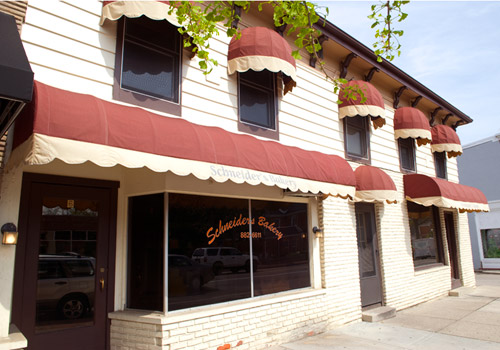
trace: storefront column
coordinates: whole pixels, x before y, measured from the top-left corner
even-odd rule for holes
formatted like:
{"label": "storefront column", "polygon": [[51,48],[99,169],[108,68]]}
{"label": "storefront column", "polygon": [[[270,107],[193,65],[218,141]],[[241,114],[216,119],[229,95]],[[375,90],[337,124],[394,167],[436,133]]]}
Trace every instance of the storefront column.
{"label": "storefront column", "polygon": [[[3,288],[0,288],[0,338],[9,336],[9,329],[11,313],[15,258],[16,245],[10,246],[0,245],[0,266],[3,266],[0,270],[0,284]],[[0,226],[6,223],[14,223],[18,229],[18,220],[20,201],[20,196],[22,184],[22,166],[9,169],[4,171],[0,193]]]}

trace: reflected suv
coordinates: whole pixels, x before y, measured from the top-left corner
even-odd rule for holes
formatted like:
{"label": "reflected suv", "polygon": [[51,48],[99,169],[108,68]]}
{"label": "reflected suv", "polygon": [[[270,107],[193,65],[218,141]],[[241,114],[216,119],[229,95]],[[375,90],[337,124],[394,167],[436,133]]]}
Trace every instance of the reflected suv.
{"label": "reflected suv", "polygon": [[[238,249],[230,247],[209,247],[205,248],[198,248],[193,252],[192,259],[202,264],[206,264],[211,266],[215,275],[219,274],[224,270],[230,270],[235,273],[242,269],[249,273],[250,269],[250,256],[246,254],[241,253]],[[257,270],[258,258],[254,256],[253,261],[253,268],[254,272]]]}
{"label": "reflected suv", "polygon": [[61,317],[67,319],[75,319],[80,318],[92,310],[94,301],[95,289],[95,258],[91,257],[68,255],[40,255],[38,265],[37,306],[37,313],[51,312],[55,312]]}

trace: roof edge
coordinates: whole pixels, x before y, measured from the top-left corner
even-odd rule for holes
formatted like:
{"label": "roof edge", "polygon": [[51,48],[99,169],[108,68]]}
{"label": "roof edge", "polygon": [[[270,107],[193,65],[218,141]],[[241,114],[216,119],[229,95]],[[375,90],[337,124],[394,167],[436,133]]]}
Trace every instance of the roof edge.
{"label": "roof edge", "polygon": [[377,57],[372,50],[326,19],[325,22],[319,22],[315,24],[316,28],[324,33],[327,37],[343,46],[386,74],[428,100],[444,108],[459,118],[466,123],[470,123],[474,120],[421,83],[385,59],[381,62],[377,62]]}

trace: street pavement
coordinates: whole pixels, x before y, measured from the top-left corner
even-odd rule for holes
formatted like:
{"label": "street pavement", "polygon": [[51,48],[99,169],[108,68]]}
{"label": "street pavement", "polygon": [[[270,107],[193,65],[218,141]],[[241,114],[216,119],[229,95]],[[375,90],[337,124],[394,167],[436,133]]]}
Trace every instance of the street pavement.
{"label": "street pavement", "polygon": [[270,350],[335,350],[339,349],[348,350],[399,350],[406,349],[417,350],[421,349],[430,350],[500,350],[500,273],[476,273],[476,288],[462,288],[459,297],[448,296],[437,299],[397,312],[396,317],[376,323],[359,322],[344,326],[318,335],[314,335],[294,342],[271,347]]}

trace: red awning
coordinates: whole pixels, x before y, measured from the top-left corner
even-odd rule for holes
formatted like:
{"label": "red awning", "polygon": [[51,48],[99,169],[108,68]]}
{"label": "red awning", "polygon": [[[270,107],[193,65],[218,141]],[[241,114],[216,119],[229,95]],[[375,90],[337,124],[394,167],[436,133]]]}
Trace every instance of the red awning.
{"label": "red awning", "polygon": [[394,121],[394,133],[395,139],[402,138],[404,139],[409,137],[416,139],[419,146],[424,145],[431,142],[431,129],[429,121],[421,111],[412,107],[402,107],[395,110]]}
{"label": "red awning", "polygon": [[175,14],[175,10],[172,14],[168,14],[171,8],[169,1],[103,1],[103,6],[100,25],[103,25],[106,19],[115,21],[124,16],[130,18],[134,18],[144,16],[154,20],[166,20],[175,26],[180,27]]}
{"label": "red awning", "polygon": [[449,158],[454,157],[460,156],[462,153],[462,147],[459,138],[457,134],[451,127],[444,125],[437,125],[432,128],[432,137],[431,148],[432,152],[447,152]]}
{"label": "red awning", "polygon": [[354,172],[356,180],[356,188],[355,201],[361,201],[372,202],[377,201],[381,202],[385,201],[388,203],[397,203],[397,190],[393,181],[389,175],[380,169],[372,166],[363,165],[356,168]]}
{"label": "red awning", "polygon": [[[385,110],[383,98],[379,91],[371,84],[367,82],[359,80],[352,80],[342,86],[339,92],[339,99],[342,103],[339,106],[339,118],[361,116],[370,116],[372,120],[375,129],[386,124],[385,117]],[[366,100],[362,102],[359,92],[357,92],[360,88]]]}
{"label": "red awning", "polygon": [[438,207],[459,209],[460,212],[489,211],[488,201],[483,193],[479,189],[472,187],[450,182],[446,180],[419,174],[409,174],[404,176],[404,187],[407,200],[426,206],[434,205]]}
{"label": "red awning", "polygon": [[14,139],[17,155],[12,157],[14,163],[21,161],[35,165],[47,164],[57,158],[69,164],[80,164],[88,161],[104,167],[120,165],[130,168],[146,167],[157,172],[171,171],[179,176],[193,175],[200,179],[211,178],[218,182],[232,181],[236,183],[262,184],[297,191],[328,194],[344,197],[355,197],[355,178],[351,167],[343,158],[284,145],[273,141],[264,141],[249,135],[232,133],[217,127],[210,127],[194,124],[180,118],[165,117],[141,109],[108,102],[89,95],[78,94],[35,82],[34,101],[26,107],[16,125]]}
{"label": "red awning", "polygon": [[228,74],[232,74],[236,72],[245,72],[251,69],[255,71],[261,71],[266,69],[272,72],[281,72],[290,79],[285,79],[285,93],[291,90],[297,84],[295,59],[291,55],[292,50],[287,41],[276,32],[266,27],[249,27],[241,31],[241,37],[237,40],[235,36],[230,41],[228,53]]}

